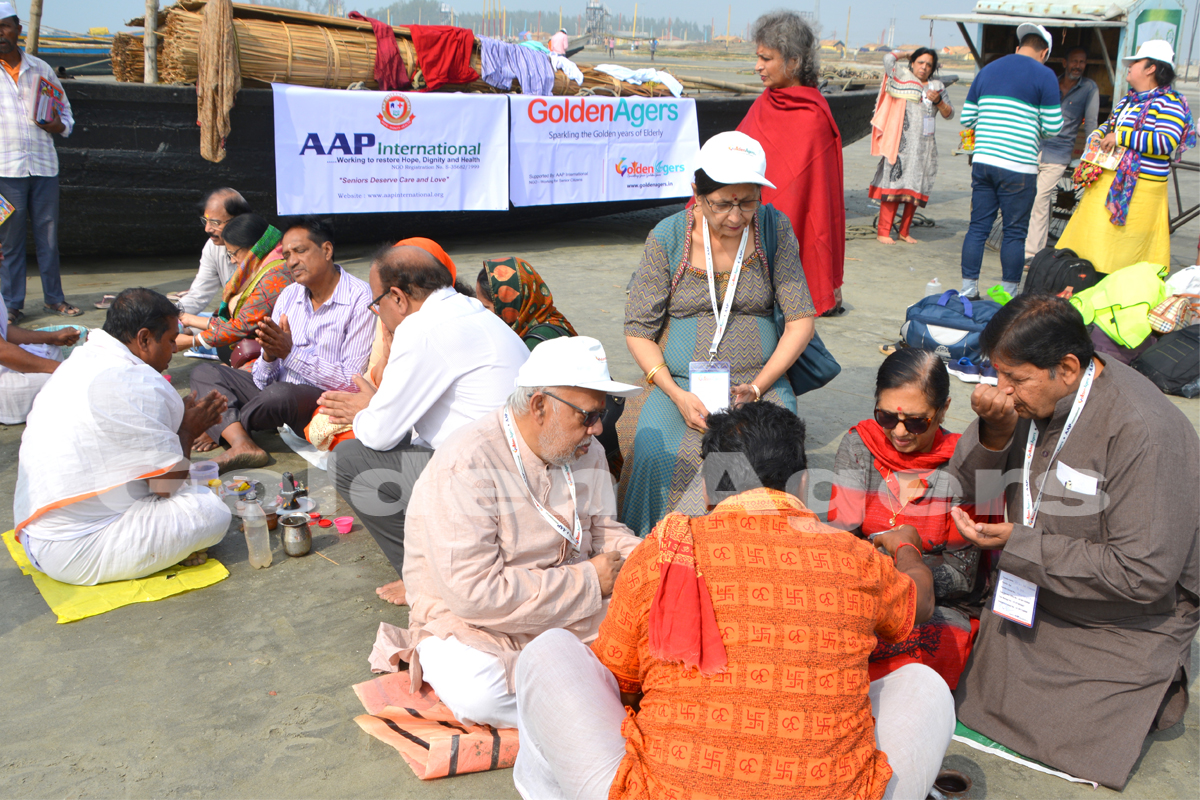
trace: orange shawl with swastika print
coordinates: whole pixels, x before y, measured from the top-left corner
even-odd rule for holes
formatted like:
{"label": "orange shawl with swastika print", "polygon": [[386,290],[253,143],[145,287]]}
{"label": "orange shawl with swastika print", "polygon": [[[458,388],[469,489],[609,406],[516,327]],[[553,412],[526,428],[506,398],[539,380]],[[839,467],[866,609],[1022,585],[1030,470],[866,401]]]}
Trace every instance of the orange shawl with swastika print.
{"label": "orange shawl with swastika print", "polygon": [[723,671],[727,663],[727,655],[719,633],[710,595],[703,575],[697,570],[691,520],[682,513],[669,514],[657,530],[659,549],[660,581],[650,609],[648,633],[650,653],[666,662],[680,662],[687,668],[698,667],[702,675],[710,676]]}

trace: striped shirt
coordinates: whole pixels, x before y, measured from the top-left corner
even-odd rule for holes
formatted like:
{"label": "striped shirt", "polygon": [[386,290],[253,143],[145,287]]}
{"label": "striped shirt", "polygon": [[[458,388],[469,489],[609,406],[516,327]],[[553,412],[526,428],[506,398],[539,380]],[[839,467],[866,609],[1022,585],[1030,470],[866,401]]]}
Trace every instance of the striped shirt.
{"label": "striped shirt", "polygon": [[[35,124],[33,118],[40,80],[44,78],[62,90],[62,86],[49,65],[37,57],[22,53],[17,82],[4,70],[0,70],[0,177],[10,178],[45,177],[57,176],[59,170],[58,159],[52,135]],[[64,105],[60,112],[60,119],[66,127],[61,136],[70,136],[74,123],[69,101],[64,90]]]}
{"label": "striped shirt", "polygon": [[256,385],[261,389],[276,381],[311,385],[325,390],[358,391],[352,377],[365,370],[373,341],[375,317],[367,308],[372,299],[369,285],[337,266],[341,274],[332,296],[314,312],[309,289],[298,282],[289,285],[279,295],[271,315],[277,324],[283,315],[287,316],[293,343],[289,356],[268,363],[261,357],[254,364],[252,374]]}
{"label": "striped shirt", "polygon": [[1112,131],[1115,122],[1118,145],[1134,149],[1142,154],[1139,177],[1155,181],[1166,181],[1169,174],[1170,156],[1179,144],[1186,124],[1191,121],[1188,111],[1175,91],[1170,91],[1152,100],[1141,130],[1135,131],[1134,126],[1150,91],[1122,98],[1114,108],[1108,120],[1098,128],[1096,135],[1103,137]]}
{"label": "striped shirt", "polygon": [[1063,123],[1057,77],[1052,70],[1030,57],[1013,53],[990,64],[979,72],[971,86],[961,116],[962,126],[976,130],[974,161],[1021,173],[1036,174],[1042,139],[1054,136],[1061,131]]}

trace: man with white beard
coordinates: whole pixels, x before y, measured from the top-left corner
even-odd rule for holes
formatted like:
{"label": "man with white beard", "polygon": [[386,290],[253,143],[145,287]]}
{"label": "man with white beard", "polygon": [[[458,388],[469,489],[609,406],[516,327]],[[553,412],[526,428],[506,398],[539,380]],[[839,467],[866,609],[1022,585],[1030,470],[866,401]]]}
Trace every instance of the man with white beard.
{"label": "man with white beard", "polygon": [[436,451],[414,487],[408,509],[403,577],[411,607],[408,631],[383,623],[370,661],[376,671],[396,671],[399,658],[408,661],[414,690],[426,679],[460,721],[509,728],[517,726],[514,669],[520,649],[545,630],[563,627],[587,643],[596,637],[621,565],[641,540],[617,520],[615,496],[603,449],[594,437],[601,433],[606,394],[630,398],[641,389],[611,380],[602,343],[590,337],[568,337],[539,343],[519,370],[515,390],[504,407],[456,431]]}
{"label": "man with white beard", "polygon": [[1076,47],[1066,54],[1063,73],[1059,78],[1063,124],[1060,134],[1043,140],[1038,172],[1037,192],[1031,214],[1024,250],[1026,265],[1046,245],[1050,218],[1051,196],[1073,158],[1077,135],[1082,124],[1084,138],[1098,127],[1099,91],[1097,84],[1085,75],[1088,65],[1088,54],[1086,48]]}

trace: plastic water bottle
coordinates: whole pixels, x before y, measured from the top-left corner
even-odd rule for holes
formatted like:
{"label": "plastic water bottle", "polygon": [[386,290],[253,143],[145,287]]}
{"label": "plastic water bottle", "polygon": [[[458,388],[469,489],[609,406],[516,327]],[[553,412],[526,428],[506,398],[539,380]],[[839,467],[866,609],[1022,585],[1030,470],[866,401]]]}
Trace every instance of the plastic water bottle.
{"label": "plastic water bottle", "polygon": [[265,513],[258,501],[254,492],[250,492],[246,497],[244,504],[243,519],[243,527],[247,543],[249,558],[249,562],[253,568],[258,569],[269,567],[272,562],[272,555],[270,543],[268,526]]}
{"label": "plastic water bottle", "polygon": [[925,296],[930,296],[941,295],[944,291],[943,287],[936,276],[927,283],[924,292]]}

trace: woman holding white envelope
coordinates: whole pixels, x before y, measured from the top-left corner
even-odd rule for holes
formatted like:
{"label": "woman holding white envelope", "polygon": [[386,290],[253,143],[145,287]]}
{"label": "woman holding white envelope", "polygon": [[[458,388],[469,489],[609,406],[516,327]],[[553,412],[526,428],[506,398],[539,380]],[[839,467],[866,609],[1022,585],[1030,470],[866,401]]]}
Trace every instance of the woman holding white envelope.
{"label": "woman holding white envelope", "polygon": [[[691,486],[701,463],[700,443],[707,415],[734,404],[764,400],[795,410],[796,398],[785,374],[813,337],[815,311],[801,266],[796,238],[787,217],[761,202],[761,186],[773,186],[765,177],[766,159],[760,143],[740,132],[724,132],[713,137],[701,148],[690,207],[660,222],[649,236],[627,300],[625,330],[628,347],[651,390],[630,401],[618,427],[624,458],[620,489],[622,522],[643,536],[668,512],[705,513],[700,488]],[[787,321],[782,336],[777,333],[773,315],[777,304]]]}

